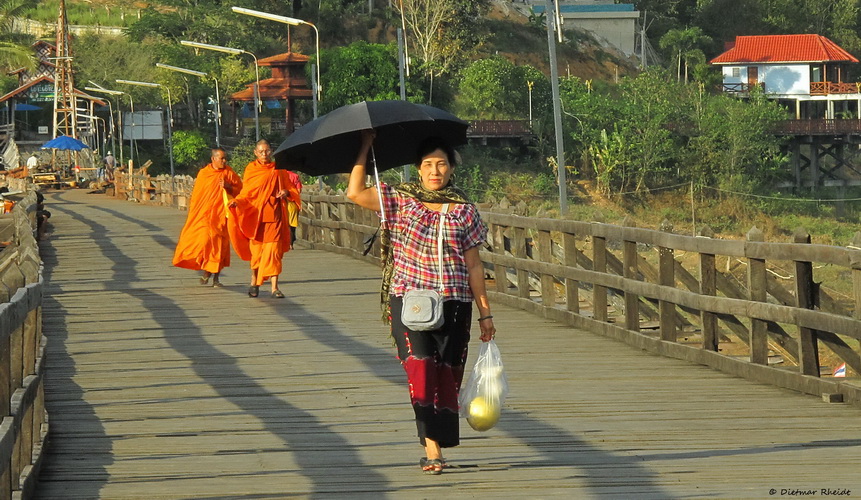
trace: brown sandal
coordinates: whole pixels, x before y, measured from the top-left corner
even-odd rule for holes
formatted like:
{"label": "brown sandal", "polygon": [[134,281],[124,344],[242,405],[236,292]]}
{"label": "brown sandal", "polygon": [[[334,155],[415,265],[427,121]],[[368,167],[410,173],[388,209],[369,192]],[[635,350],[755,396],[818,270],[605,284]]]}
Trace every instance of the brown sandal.
{"label": "brown sandal", "polygon": [[442,473],[445,463],[442,459],[433,459],[429,460],[424,457],[420,459],[420,466],[425,474],[434,475],[439,475]]}
{"label": "brown sandal", "polygon": [[255,286],[253,285],[249,287],[248,292],[248,296],[253,298],[258,297],[259,293],[259,286]]}

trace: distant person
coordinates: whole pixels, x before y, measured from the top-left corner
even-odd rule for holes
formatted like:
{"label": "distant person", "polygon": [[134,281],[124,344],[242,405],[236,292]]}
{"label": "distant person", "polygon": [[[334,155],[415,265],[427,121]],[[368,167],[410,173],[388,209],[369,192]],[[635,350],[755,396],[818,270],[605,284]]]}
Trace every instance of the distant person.
{"label": "distant person", "polygon": [[226,151],[220,148],[213,148],[211,152],[211,163],[201,169],[197,175],[191,197],[187,219],[180,236],[173,260],[173,265],[182,268],[204,271],[199,280],[201,285],[207,285],[212,277],[212,287],[221,287],[220,272],[230,264],[230,241],[227,222],[228,213],[227,206],[230,199],[242,190],[242,180],[226,163]]}
{"label": "distant person", "polygon": [[26,163],[26,166],[28,170],[33,170],[37,168],[39,164],[38,160],[35,154],[36,153],[31,153],[31,154]]}
{"label": "distant person", "polygon": [[278,279],[282,271],[282,255],[292,248],[290,224],[290,203],[295,206],[294,210],[298,210],[301,202],[299,193],[300,187],[291,178],[291,173],[285,170],[276,169],[271,157],[271,148],[267,140],[261,140],[256,143],[254,153],[257,158],[246,166],[243,176],[243,189],[229,205],[235,217],[236,228],[231,229],[230,235],[237,253],[243,260],[250,261],[251,273],[251,280],[248,292],[249,297],[258,297],[259,287],[268,279],[271,284],[271,296],[276,299],[285,297],[279,288]]}
{"label": "distant person", "polygon": [[[296,242],[296,229],[298,226],[299,205],[292,201],[287,201],[288,217],[288,222],[290,227],[291,237],[291,246]],[[299,175],[291,171],[286,171],[291,181],[297,187],[300,195],[303,187]]]}
{"label": "distant person", "polygon": [[113,180],[113,175],[116,165],[116,159],[109,150],[103,160],[104,169],[101,177],[108,181]]}

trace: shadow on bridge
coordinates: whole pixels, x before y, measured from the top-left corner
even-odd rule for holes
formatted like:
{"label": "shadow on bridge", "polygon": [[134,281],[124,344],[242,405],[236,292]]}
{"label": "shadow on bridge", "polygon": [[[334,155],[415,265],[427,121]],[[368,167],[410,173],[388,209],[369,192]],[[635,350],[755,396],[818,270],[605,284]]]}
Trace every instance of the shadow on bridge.
{"label": "shadow on bridge", "polygon": [[[269,392],[254,379],[237,367],[235,361],[205,339],[201,330],[176,303],[165,296],[146,289],[130,288],[128,284],[139,280],[138,263],[124,254],[121,248],[105,237],[109,227],[93,218],[82,215],[73,208],[82,204],[53,195],[51,208],[89,227],[89,237],[111,267],[112,277],[104,283],[105,289],[121,291],[140,301],[162,327],[167,341],[174,350],[191,361],[195,373],[225,400],[259,421],[290,450],[302,450],[320,446],[323,438],[327,449],[338,451],[330,459],[331,464],[350,465],[365,486],[373,485],[373,491],[397,491],[376,469],[363,462],[355,446],[328,425],[320,423],[314,415]],[[520,411],[506,411],[506,417],[497,428],[543,455],[542,460],[526,462],[511,461],[502,455],[489,463],[463,463],[456,466],[459,472],[465,473],[486,468],[508,468],[572,467],[571,473],[589,481],[594,494],[604,490],[615,481],[628,484],[630,476],[639,478],[643,497],[671,499],[673,495],[648,479],[658,477],[641,464],[641,458],[617,456],[595,447],[564,429],[547,424]],[[314,340],[330,348],[355,357],[369,372],[403,392],[406,407],[407,391],[392,351],[376,349],[353,339],[342,325],[330,322],[326,317],[309,310],[302,304],[287,298],[275,312],[287,323],[293,323],[309,336],[323,328],[332,335],[313,335]],[[79,401],[85,411],[78,411],[76,418],[86,434],[110,440],[92,408],[83,403],[83,390],[73,382],[74,370],[64,372],[63,386],[78,388],[77,392],[66,393],[66,399]],[[86,204],[87,208],[140,227],[154,243],[172,252],[176,240],[163,234],[159,226],[114,210]],[[87,460],[96,459],[100,470],[105,471],[100,480],[90,482],[87,490],[80,490],[83,496],[97,498],[103,482],[111,480],[106,470],[113,463],[108,445]],[[583,464],[596,463],[616,463],[618,475],[584,476]],[[328,292],[333,300],[353,294],[337,293],[336,283],[340,280],[354,282],[355,278],[319,278],[292,282],[297,286],[314,283],[327,283],[333,285]],[[300,419],[311,432],[298,434],[278,425],[282,418],[272,420],[272,412],[290,420]],[[316,497],[331,491],[320,474],[308,472],[305,476],[314,483],[313,493]],[[76,458],[53,453],[45,469],[49,473],[64,461]],[[305,472],[319,467],[319,461],[303,462],[303,452],[293,454]],[[238,386],[266,401],[248,405],[248,398],[232,390]],[[392,369],[365,360],[380,357],[391,358]],[[74,359],[67,354],[52,364],[74,367]],[[68,331],[48,332],[56,342],[66,342]],[[372,278],[367,292],[359,295],[374,294],[378,279]],[[55,439],[56,451],[63,449],[62,443]],[[557,439],[547,442],[546,435],[554,435]],[[49,262],[47,266],[51,270],[57,261]],[[52,301],[62,315],[64,309]],[[414,465],[411,461],[396,465]],[[225,379],[232,380],[228,386],[224,384]]]}

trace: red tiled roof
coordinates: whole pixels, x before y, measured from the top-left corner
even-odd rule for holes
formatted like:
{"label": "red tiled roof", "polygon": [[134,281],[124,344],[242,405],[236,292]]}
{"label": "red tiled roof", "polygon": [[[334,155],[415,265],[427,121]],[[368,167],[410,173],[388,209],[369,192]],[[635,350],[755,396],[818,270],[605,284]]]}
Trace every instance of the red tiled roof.
{"label": "red tiled roof", "polygon": [[713,64],[763,63],[810,62],[859,62],[858,59],[824,36],[813,34],[803,34],[799,35],[773,35],[751,36],[738,36],[734,47],[709,61]]}
{"label": "red tiled roof", "polygon": [[[309,88],[302,86],[290,86],[291,80],[275,78],[268,78],[260,81],[259,95],[261,100],[284,99],[292,98],[299,99],[312,99],[312,94]],[[246,89],[234,93],[229,96],[229,100],[234,101],[254,101],[254,94],[253,90],[254,84],[250,84]]]}
{"label": "red tiled roof", "polygon": [[311,59],[307,56],[299,53],[288,52],[264,58],[259,60],[259,66],[283,66],[292,63],[306,63]]}

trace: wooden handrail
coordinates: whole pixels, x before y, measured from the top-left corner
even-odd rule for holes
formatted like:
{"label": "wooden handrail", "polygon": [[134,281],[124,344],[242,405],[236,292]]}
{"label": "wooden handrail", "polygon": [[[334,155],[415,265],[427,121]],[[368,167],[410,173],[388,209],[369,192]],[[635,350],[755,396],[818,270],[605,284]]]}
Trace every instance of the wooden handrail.
{"label": "wooden handrail", "polygon": [[21,201],[17,202],[11,213],[0,216],[4,239],[11,234],[10,245],[0,252],[0,498],[28,498],[32,496],[38,475],[43,446],[48,430],[44,398],[44,355],[47,339],[42,335],[41,304],[43,282],[40,271],[40,262],[35,235],[36,195],[31,190]]}
{"label": "wooden handrail", "polygon": [[[483,211],[482,216],[489,229],[489,248],[481,251],[487,274],[496,282],[489,287],[495,300],[616,338],[651,351],[704,364],[738,375],[811,394],[840,393],[845,400],[861,404],[861,388],[839,383],[838,379],[818,376],[820,360],[808,358],[811,344],[827,350],[857,373],[861,371],[861,356],[857,347],[861,334],[861,297],[856,286],[850,305],[833,298],[826,289],[839,286],[838,282],[814,284],[810,276],[795,275],[784,284],[771,273],[774,263],[790,262],[801,268],[813,263],[833,267],[835,276],[848,272],[861,284],[861,250],[808,243],[781,243],[752,240],[734,241],[681,235],[670,232],[597,223],[526,217]],[[378,227],[377,214],[358,207],[340,196],[305,195],[298,236],[312,247],[374,261],[378,244],[365,256],[365,243]],[[751,273],[744,282],[756,283],[753,289],[740,284],[738,277],[723,268],[741,262]],[[796,289],[815,295],[816,308],[796,302]],[[780,356],[786,361],[779,367],[769,366],[768,359]],[[719,353],[718,349],[735,348],[731,356]],[[690,339],[695,338],[699,347],[691,347]],[[681,331],[689,342],[681,342]],[[697,276],[712,277],[706,282]],[[686,255],[684,262],[676,255]]]}
{"label": "wooden handrail", "polygon": [[[489,229],[488,248],[481,251],[494,300],[621,340],[650,351],[711,366],[732,374],[816,395],[830,393],[861,405],[861,387],[845,384],[838,379],[819,376],[820,357],[809,355],[812,348],[830,351],[833,360],[843,362],[855,373],[861,373],[861,357],[858,346],[861,330],[861,249],[812,244],[803,238],[792,243],[768,242],[755,237],[740,241],[681,235],[672,232],[600,223],[519,216],[482,209],[482,216]],[[371,238],[380,224],[376,213],[356,206],[341,195],[304,192],[297,236],[305,245],[374,262],[379,252],[378,239]],[[192,180],[131,180],[130,200],[144,191],[136,185],[144,183],[151,202],[166,204],[192,190]],[[829,267],[833,280],[817,275],[816,283],[804,270],[813,265]],[[856,286],[848,290],[837,276],[850,275]],[[850,300],[838,300],[829,289],[840,289]],[[780,368],[770,365],[769,359],[783,358]],[[806,303],[795,299],[800,293],[807,297]],[[170,185],[183,187],[166,193]],[[775,274],[788,274],[789,278],[778,279]],[[743,273],[733,271],[742,265]]]}

